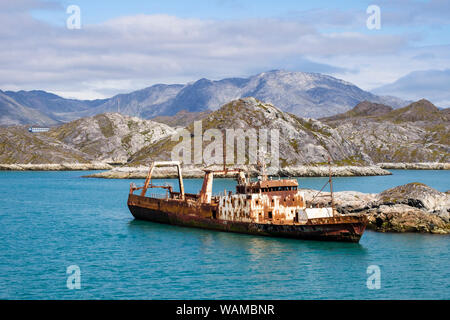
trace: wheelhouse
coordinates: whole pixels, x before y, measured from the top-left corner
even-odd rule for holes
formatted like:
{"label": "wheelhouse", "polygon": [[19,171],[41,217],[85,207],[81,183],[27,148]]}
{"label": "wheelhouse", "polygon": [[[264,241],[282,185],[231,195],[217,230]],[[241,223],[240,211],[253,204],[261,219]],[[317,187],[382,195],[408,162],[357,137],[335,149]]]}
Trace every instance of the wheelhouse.
{"label": "wheelhouse", "polygon": [[254,183],[244,184],[237,185],[236,190],[237,194],[251,194],[268,193],[266,194],[281,192],[296,192],[298,189],[298,184],[297,180],[266,180],[264,181],[259,181]]}

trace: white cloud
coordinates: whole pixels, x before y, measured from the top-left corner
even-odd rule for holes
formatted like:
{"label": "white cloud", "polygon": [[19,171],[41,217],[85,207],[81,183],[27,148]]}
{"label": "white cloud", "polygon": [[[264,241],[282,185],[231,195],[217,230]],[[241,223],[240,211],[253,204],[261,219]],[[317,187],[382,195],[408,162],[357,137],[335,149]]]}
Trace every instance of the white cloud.
{"label": "white cloud", "polygon": [[450,107],[450,69],[445,70],[430,70],[416,71],[412,72],[392,83],[378,88],[373,91],[382,94],[394,95],[400,97],[408,97],[409,99],[418,100],[422,98],[426,98],[430,100],[435,104],[441,107]]}
{"label": "white cloud", "polygon": [[393,25],[397,26],[401,25],[414,26],[423,26],[427,25],[436,26],[446,25],[450,24],[450,2],[447,0],[430,0],[426,1],[420,0],[379,0],[379,5],[382,9],[383,21],[389,25]]}
{"label": "white cloud", "polygon": [[[320,32],[313,21],[303,19],[282,19],[212,20],[190,19],[166,15],[147,15],[125,16],[94,25],[83,25],[81,30],[68,30],[63,27],[52,26],[34,19],[25,10],[5,11],[0,12],[0,89],[42,89],[63,94],[67,96],[84,98],[107,97],[115,93],[131,91],[156,83],[183,83],[205,77],[216,79],[233,76],[244,76],[262,71],[281,68],[328,73],[356,83],[366,89],[390,82],[417,68],[428,69],[437,61],[448,66],[450,58],[442,53],[432,51],[433,59],[416,59],[412,57],[428,52],[410,47],[410,36],[352,32]],[[330,23],[344,24],[349,16],[343,13]],[[40,1],[22,0],[22,7],[42,5]]]}

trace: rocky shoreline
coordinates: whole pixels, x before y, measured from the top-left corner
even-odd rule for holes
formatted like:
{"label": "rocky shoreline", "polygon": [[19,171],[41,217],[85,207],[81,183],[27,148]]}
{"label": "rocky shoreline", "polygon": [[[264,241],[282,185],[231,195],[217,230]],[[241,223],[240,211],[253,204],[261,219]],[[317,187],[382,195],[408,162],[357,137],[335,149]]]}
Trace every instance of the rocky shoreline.
{"label": "rocky shoreline", "polygon": [[[450,234],[450,193],[446,193],[440,192],[430,187],[420,183],[411,183],[406,185],[389,189],[377,194],[368,194],[352,191],[338,192],[334,193],[334,203],[339,213],[346,214],[364,214],[368,215],[369,221],[368,228],[380,232],[410,232],[440,234]],[[314,204],[320,206],[327,206],[331,205],[330,193],[323,193],[324,197],[319,197],[314,200]],[[318,192],[314,190],[304,189],[305,199],[311,201]]]}
{"label": "rocky shoreline", "polygon": [[[329,175],[329,166],[297,166],[295,167],[286,167],[276,171],[268,172],[271,176],[290,177],[324,177]],[[148,167],[141,166],[139,167],[118,167],[111,170],[86,176],[90,178],[119,179],[145,179],[148,172]],[[350,166],[343,166],[339,167],[332,167],[332,175],[335,177],[358,176],[370,176],[391,175],[390,172],[377,166],[368,166],[364,167]],[[203,168],[197,167],[187,167],[182,170],[183,178],[189,179],[204,178],[204,173]],[[153,178],[176,178],[177,174],[176,170],[172,168],[162,168],[155,171]],[[251,167],[248,171],[246,167],[244,170],[249,172],[252,176],[256,176],[260,173]],[[219,170],[222,168],[214,166],[208,169]],[[233,174],[228,177],[234,177]]]}
{"label": "rocky shoreline", "polygon": [[50,164],[0,164],[0,171],[80,171],[103,170],[110,170],[114,168],[110,164],[99,162],[94,162],[92,163],[72,163]]}
{"label": "rocky shoreline", "polygon": [[450,170],[450,163],[379,163],[376,165],[383,169],[394,169],[415,170]]}
{"label": "rocky shoreline", "polygon": [[[143,166],[137,167],[128,167],[121,163],[116,164],[123,166],[119,167],[105,162],[91,162],[89,163],[61,163],[57,164],[53,163],[45,164],[0,164],[0,171],[80,171],[103,170],[110,170],[102,173],[95,174],[89,177],[113,179],[136,179],[145,178],[148,168]],[[450,170],[450,163],[379,163],[372,166],[340,166],[332,167],[332,172],[333,176],[341,177],[350,176],[374,176],[391,175],[388,169],[421,170]],[[328,176],[328,166],[299,166],[285,167],[276,172],[272,172],[272,175],[286,177],[293,176],[304,177],[321,177]],[[185,178],[202,178],[204,173],[201,167],[188,167],[183,170]],[[154,174],[159,178],[169,178],[176,177],[176,172],[169,169]],[[251,173],[256,176],[257,172],[253,169],[249,169]],[[217,169],[221,167],[211,167]]]}

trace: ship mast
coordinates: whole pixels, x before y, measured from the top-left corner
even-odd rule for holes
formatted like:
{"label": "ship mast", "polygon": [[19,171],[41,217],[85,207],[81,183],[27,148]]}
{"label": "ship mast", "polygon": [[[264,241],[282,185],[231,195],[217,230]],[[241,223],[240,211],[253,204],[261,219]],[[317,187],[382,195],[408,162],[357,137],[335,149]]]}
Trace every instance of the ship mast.
{"label": "ship mast", "polygon": [[325,188],[328,185],[326,184],[330,184],[330,190],[331,202],[331,206],[333,209],[333,210],[335,209],[333,191],[332,176],[331,163],[331,159],[329,156],[328,160],[329,168],[329,179],[324,185],[320,191],[314,196],[310,202],[313,203],[314,201],[320,194]]}
{"label": "ship mast", "polygon": [[267,180],[266,165],[265,161],[263,158],[263,162],[262,164],[263,168],[262,175],[262,180],[265,181]]}
{"label": "ship mast", "polygon": [[329,181],[330,187],[331,201],[331,205],[333,209],[335,208],[334,204],[333,189],[332,177],[331,162],[331,157],[328,157],[329,171]]}
{"label": "ship mast", "polygon": [[261,175],[262,173],[262,181],[267,181],[268,179],[266,169],[266,157],[267,155],[264,148],[263,149],[259,151],[259,153],[258,157],[259,157],[258,161],[258,165],[262,170]]}
{"label": "ship mast", "polygon": [[224,133],[223,136],[223,171],[226,172],[226,138]]}

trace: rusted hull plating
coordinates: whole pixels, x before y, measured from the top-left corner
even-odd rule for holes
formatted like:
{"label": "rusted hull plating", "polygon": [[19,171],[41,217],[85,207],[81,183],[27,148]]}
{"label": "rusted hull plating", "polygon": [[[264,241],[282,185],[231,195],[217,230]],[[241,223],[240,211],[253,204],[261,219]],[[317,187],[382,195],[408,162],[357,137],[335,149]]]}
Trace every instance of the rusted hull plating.
{"label": "rusted hull plating", "polygon": [[133,216],[137,219],[166,224],[207,229],[220,231],[240,233],[255,235],[281,237],[310,240],[356,242],[358,242],[365,230],[368,219],[364,216],[352,216],[350,217],[342,216],[331,218],[312,219],[305,224],[282,224],[260,223],[242,222],[222,220],[211,218],[211,211],[218,208],[212,205],[202,205],[198,206],[190,204],[186,202],[174,202],[165,200],[142,197],[134,195],[129,195],[128,206]]}

